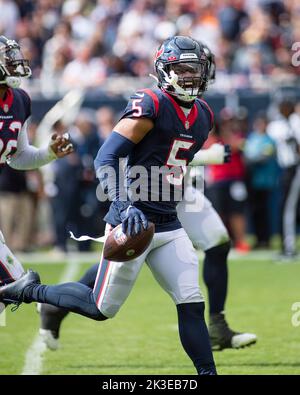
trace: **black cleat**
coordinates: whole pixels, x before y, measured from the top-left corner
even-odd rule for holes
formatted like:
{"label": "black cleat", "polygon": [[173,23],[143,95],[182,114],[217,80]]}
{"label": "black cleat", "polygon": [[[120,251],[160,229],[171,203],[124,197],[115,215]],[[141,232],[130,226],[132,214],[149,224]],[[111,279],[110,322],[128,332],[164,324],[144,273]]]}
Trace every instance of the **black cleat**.
{"label": "black cleat", "polygon": [[210,316],[209,331],[212,349],[214,351],[219,351],[230,348],[233,349],[237,349],[247,347],[256,343],[257,339],[257,335],[250,333],[242,333],[236,332],[230,329],[223,313],[213,314]]}
{"label": "black cleat", "polygon": [[14,304],[18,306],[24,301],[24,295],[23,297],[24,290],[28,285],[35,284],[40,284],[40,278],[38,273],[37,273],[30,270],[19,279],[10,284],[0,287],[0,302],[7,304]]}

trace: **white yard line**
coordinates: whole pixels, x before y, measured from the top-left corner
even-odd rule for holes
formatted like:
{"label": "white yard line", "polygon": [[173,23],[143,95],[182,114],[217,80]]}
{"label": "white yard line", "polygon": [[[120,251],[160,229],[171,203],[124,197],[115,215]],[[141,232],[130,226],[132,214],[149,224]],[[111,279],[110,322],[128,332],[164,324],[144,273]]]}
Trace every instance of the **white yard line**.
{"label": "white yard line", "polygon": [[[24,366],[21,375],[38,375],[42,373],[43,367],[43,357],[45,352],[47,348],[38,333],[34,339],[32,343],[28,349],[26,353]],[[73,280],[77,277],[79,270],[80,266],[78,261],[69,258],[65,269],[62,274],[59,280],[60,283],[68,282]]]}

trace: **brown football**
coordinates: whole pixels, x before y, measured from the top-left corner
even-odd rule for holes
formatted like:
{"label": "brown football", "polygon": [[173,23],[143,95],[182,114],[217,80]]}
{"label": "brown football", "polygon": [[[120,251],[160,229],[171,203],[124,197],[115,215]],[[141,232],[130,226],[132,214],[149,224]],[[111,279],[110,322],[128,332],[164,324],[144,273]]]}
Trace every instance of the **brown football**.
{"label": "brown football", "polygon": [[142,230],[139,234],[135,234],[132,236],[123,233],[121,224],[115,227],[109,234],[105,242],[103,252],[105,259],[118,262],[124,262],[132,260],[136,258],[142,254],[147,248],[150,244],[152,240],[155,230],[155,225],[150,221],[146,230],[142,229]]}

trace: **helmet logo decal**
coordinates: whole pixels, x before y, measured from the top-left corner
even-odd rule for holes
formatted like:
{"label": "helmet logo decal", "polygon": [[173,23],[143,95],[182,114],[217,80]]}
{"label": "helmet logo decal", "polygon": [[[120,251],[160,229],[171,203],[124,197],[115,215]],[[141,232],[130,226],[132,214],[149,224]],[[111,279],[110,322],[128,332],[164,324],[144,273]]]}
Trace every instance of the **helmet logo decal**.
{"label": "helmet logo decal", "polygon": [[157,50],[155,57],[155,59],[157,59],[163,54],[164,50],[164,45],[162,45],[160,49]]}
{"label": "helmet logo decal", "polygon": [[168,59],[168,61],[172,61],[177,60],[177,57],[175,56],[169,56]]}

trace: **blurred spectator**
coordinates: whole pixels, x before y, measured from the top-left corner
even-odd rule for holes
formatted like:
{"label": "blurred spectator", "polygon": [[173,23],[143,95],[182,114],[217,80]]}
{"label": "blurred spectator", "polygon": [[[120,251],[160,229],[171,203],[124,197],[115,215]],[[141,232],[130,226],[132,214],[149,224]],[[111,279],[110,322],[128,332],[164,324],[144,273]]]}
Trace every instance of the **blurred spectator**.
{"label": "blurred spectator", "polygon": [[[99,108],[96,114],[97,126],[97,130],[100,143],[97,149],[99,149],[101,144],[107,139],[113,130],[116,123],[116,117],[112,108],[107,106],[102,106],[104,107]],[[100,227],[101,233],[104,233],[105,223],[103,219],[107,212],[110,204],[109,200],[104,202],[99,202],[99,208],[98,219]],[[97,188],[101,188],[100,183]],[[97,151],[96,154],[97,156]]]}
{"label": "blurred spectator", "polygon": [[74,60],[69,63],[65,68],[62,77],[62,81],[66,89],[79,88],[94,88],[99,86],[104,80],[106,74],[106,70],[105,66],[103,62],[100,58],[93,57],[91,45],[84,44],[76,50],[77,52]]}
{"label": "blurred spectator", "polygon": [[222,165],[212,165],[208,166],[208,173],[207,182],[208,186],[206,190],[208,197],[217,211],[223,219],[233,239],[235,248],[240,252],[249,252],[249,246],[245,239],[246,232],[245,206],[247,198],[247,192],[245,183],[246,171],[242,155],[242,151],[245,140],[243,130],[239,129],[240,125],[238,120],[230,109],[224,108],[220,114],[220,125],[215,128],[215,132],[208,140],[206,144],[207,147],[216,142],[230,145],[232,150],[232,159],[230,163],[226,163]]}
{"label": "blurred spectator", "polygon": [[[80,177],[80,161],[76,154],[74,153],[62,159],[54,162],[50,164],[53,174],[53,179],[52,183],[47,183],[46,188],[47,194],[50,199],[51,208],[52,208],[55,237],[55,246],[57,250],[63,252],[67,251],[67,242],[69,238],[68,232],[70,230],[71,223],[73,219],[79,192],[78,187],[78,180]],[[65,131],[65,126],[59,121],[53,126],[53,131],[59,134],[63,134]]]}
{"label": "blurred spectator", "polygon": [[[100,142],[91,114],[81,111],[76,120],[73,130],[70,131],[75,144],[76,150],[76,154],[79,158],[81,167],[80,177],[78,181],[77,211],[74,223],[78,234],[88,234],[94,236],[98,236],[104,229],[104,224],[102,230],[101,228],[99,208],[99,203],[96,197],[96,190],[98,183],[94,169],[94,159],[96,156],[100,146]],[[79,250],[84,251],[90,249],[90,242],[79,243]]]}
{"label": "blurred spectator", "polygon": [[30,233],[29,231],[33,215],[33,206],[26,183],[26,173],[15,170],[6,165],[0,176],[0,223],[7,243],[13,250],[20,251],[25,251],[29,249],[30,243]]}
{"label": "blurred spectator", "polygon": [[[94,173],[94,167],[93,162],[100,146],[100,141],[91,116],[88,112],[80,111],[74,124],[70,129],[70,134],[74,144],[75,152],[63,159],[52,164],[53,178],[53,184],[47,188],[51,203],[55,228],[56,241],[55,244],[58,250],[67,251],[70,230],[76,235],[84,235],[99,236],[104,229],[100,219],[99,203],[96,197],[96,190],[98,183]],[[91,245],[89,241],[77,244],[80,251],[86,251],[90,249]],[[60,122],[56,122],[54,130],[58,133],[65,133],[65,126]]]}
{"label": "blurred spectator", "polygon": [[[21,171],[15,170],[6,165],[2,170],[0,174],[0,226],[5,236],[6,241],[10,248],[16,251],[28,252],[37,245],[36,228],[38,201],[43,193],[43,187],[41,174],[39,170]],[[36,125],[33,121],[28,129],[28,137],[31,144],[35,137]]]}
{"label": "blurred spectator", "polygon": [[271,234],[269,213],[270,215],[270,196],[277,184],[278,176],[278,168],[276,160],[276,148],[275,143],[266,133],[268,122],[267,118],[265,114],[259,114],[255,120],[253,130],[249,135],[246,141],[244,152],[247,164],[249,187],[249,207],[251,219],[254,229],[254,233],[256,237],[256,243],[254,248],[265,248],[270,247],[270,240]]}
{"label": "blurred spectator", "polygon": [[115,117],[114,110],[110,107],[106,106],[102,106],[104,107],[99,108],[96,114],[97,123],[98,135],[102,143],[107,138],[108,138],[110,134],[113,130],[113,128],[115,124]]}
{"label": "blurred spectator", "polygon": [[231,41],[238,39],[241,32],[246,25],[248,16],[243,7],[243,1],[239,0],[235,0],[233,1],[228,1],[224,2],[224,6],[221,7],[219,14],[219,20],[222,33],[223,37]]}
{"label": "blurred spectator", "polygon": [[267,132],[270,137],[276,142],[277,154],[278,163],[282,170],[281,187],[282,196],[281,211],[281,219],[282,258],[293,258],[296,254],[296,231],[297,209],[300,193],[300,119],[299,114],[294,112],[294,102],[284,99],[279,105],[279,119],[273,121],[268,125]]}
{"label": "blurred spectator", "polygon": [[62,92],[66,89],[62,84],[62,80],[65,67],[73,58],[73,54],[75,49],[75,43],[71,35],[71,27],[69,23],[65,21],[61,21],[56,27],[53,35],[45,44],[43,54],[43,65],[41,75],[41,88],[46,97],[58,92]]}
{"label": "blurred spectator", "polygon": [[11,38],[15,38],[16,28],[17,22],[19,18],[20,17],[18,8],[15,2],[11,0],[0,0],[0,35],[4,35]]}

